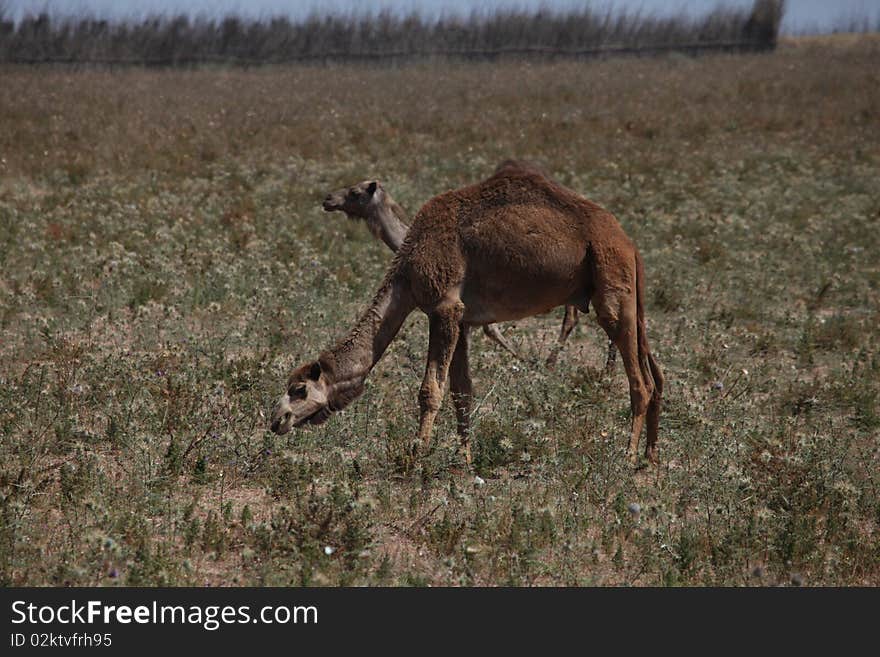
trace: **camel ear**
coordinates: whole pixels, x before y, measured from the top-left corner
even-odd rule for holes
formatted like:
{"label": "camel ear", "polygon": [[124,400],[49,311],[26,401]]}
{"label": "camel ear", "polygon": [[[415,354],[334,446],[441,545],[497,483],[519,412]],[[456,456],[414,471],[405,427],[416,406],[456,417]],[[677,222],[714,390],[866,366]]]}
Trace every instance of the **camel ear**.
{"label": "camel ear", "polygon": [[313,381],[318,381],[322,372],[321,364],[317,361],[311,365],[309,373],[309,379]]}
{"label": "camel ear", "polygon": [[376,191],[378,186],[378,182],[377,181],[373,181],[371,182],[370,182],[367,188],[367,192],[371,197]]}

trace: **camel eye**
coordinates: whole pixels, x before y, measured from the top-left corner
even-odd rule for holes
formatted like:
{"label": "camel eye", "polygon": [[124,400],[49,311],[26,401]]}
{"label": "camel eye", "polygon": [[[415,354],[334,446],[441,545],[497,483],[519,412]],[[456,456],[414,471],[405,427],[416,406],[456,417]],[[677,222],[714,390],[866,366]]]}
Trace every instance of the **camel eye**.
{"label": "camel eye", "polygon": [[292,387],[288,392],[289,398],[302,399],[306,399],[306,389],[305,385],[298,385],[300,386]]}

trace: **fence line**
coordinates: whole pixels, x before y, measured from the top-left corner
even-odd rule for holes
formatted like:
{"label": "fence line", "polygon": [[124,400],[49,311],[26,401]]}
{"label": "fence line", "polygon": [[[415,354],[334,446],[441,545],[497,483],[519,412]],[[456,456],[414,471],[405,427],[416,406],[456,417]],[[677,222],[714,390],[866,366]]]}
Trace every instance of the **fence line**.
{"label": "fence line", "polygon": [[329,51],[321,53],[303,53],[279,57],[251,58],[212,54],[150,58],[133,57],[127,58],[112,58],[69,56],[23,57],[14,55],[0,56],[0,64],[37,65],[132,66],[157,67],[194,66],[204,64],[219,64],[244,67],[317,62],[326,64],[340,62],[377,62],[393,60],[413,60],[437,58],[476,60],[492,60],[510,57],[540,57],[548,59],[587,59],[626,55],[646,56],[677,52],[695,55],[717,52],[757,52],[775,49],[775,43],[752,41],[729,41],[635,46],[611,45],[592,48],[566,49],[531,46],[491,49],[426,50],[422,51],[410,50],[375,52],[357,52]]}

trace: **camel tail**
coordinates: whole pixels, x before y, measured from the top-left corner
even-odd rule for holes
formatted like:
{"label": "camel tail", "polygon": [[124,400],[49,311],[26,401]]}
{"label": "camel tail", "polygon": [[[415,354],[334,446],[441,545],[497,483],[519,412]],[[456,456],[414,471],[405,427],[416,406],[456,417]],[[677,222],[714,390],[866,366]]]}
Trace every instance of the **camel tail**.
{"label": "camel tail", "polygon": [[656,447],[663,390],[665,380],[662,372],[655,358],[651,352],[647,337],[644,310],[644,283],[645,277],[643,261],[640,253],[636,250],[636,277],[637,337],[639,360],[641,370],[645,381],[653,381],[653,389],[647,412],[647,450],[649,458],[656,461]]}

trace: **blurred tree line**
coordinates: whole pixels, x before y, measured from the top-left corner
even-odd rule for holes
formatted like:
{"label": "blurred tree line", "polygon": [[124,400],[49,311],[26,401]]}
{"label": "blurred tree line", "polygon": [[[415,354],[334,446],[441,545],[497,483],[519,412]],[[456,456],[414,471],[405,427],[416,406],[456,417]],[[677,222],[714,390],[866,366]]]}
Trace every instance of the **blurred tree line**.
{"label": "blurred tree line", "polygon": [[663,18],[633,13],[597,12],[588,8],[568,12],[508,10],[429,20],[416,14],[400,15],[388,11],[361,15],[314,15],[296,22],[284,17],[248,20],[232,15],[220,19],[192,18],[186,15],[148,17],[139,21],[115,22],[88,17],[54,17],[45,12],[12,21],[0,2],[0,61],[11,63],[39,63],[48,62],[128,64],[152,66],[177,66],[204,63],[256,64],[314,60],[323,61],[449,56],[488,58],[508,54],[533,54],[549,56],[586,56],[612,52],[734,50],[763,50],[775,48],[785,0],[756,0],[750,10],[720,8],[704,16]]}

